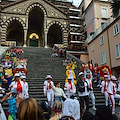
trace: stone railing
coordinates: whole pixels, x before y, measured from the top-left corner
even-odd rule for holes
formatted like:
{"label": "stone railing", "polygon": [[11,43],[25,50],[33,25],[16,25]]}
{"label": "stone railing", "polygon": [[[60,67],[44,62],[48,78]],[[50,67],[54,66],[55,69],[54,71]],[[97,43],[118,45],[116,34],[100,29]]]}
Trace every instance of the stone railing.
{"label": "stone railing", "polygon": [[6,51],[11,49],[11,48],[15,46],[15,43],[12,43],[14,44],[10,44],[12,45],[8,47],[8,49],[3,52],[0,56],[0,61],[5,55]]}

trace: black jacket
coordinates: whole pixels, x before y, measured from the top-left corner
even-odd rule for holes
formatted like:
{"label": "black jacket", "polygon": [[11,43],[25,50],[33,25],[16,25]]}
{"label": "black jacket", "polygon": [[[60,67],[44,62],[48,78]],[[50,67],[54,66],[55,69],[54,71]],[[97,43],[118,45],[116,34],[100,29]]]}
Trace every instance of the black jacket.
{"label": "black jacket", "polygon": [[77,88],[79,92],[85,92],[85,88],[86,87],[82,88],[84,86],[84,82],[86,82],[87,84],[87,91],[89,91],[88,83],[86,81],[83,82],[82,80],[78,80],[77,84]]}

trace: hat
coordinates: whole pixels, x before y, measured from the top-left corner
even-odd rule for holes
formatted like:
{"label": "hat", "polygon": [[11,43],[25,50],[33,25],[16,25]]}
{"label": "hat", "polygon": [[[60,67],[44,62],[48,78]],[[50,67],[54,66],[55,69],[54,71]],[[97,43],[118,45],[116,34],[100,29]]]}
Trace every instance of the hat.
{"label": "hat", "polygon": [[111,76],[111,80],[115,81],[116,80],[117,80],[115,76]]}
{"label": "hat", "polygon": [[20,77],[20,74],[19,73],[15,73],[14,77],[15,76],[16,77]]}
{"label": "hat", "polygon": [[21,76],[21,79],[26,79],[26,76]]}
{"label": "hat", "polygon": [[104,78],[108,78],[108,75],[104,75]]}
{"label": "hat", "polygon": [[79,76],[84,75],[84,74],[85,73],[81,72],[80,71]]}
{"label": "hat", "polygon": [[86,77],[88,75],[90,75],[90,73],[86,73]]}
{"label": "hat", "polygon": [[46,79],[52,79],[51,75],[47,75]]}
{"label": "hat", "polygon": [[9,75],[7,74],[9,73],[5,73],[5,76]]}
{"label": "hat", "polygon": [[72,80],[72,77],[69,77],[66,79],[71,80]]}

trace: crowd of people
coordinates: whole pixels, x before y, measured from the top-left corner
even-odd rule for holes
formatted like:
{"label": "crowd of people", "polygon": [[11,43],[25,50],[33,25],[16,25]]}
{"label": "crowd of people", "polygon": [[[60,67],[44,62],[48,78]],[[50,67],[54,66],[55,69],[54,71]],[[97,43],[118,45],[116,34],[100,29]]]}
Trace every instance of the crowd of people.
{"label": "crowd of people", "polygon": [[[4,58],[2,59],[0,67],[0,96],[4,96],[5,90],[11,91],[6,94],[1,101],[0,105],[0,109],[1,113],[0,116],[0,120],[46,120],[83,120],[116,120],[120,119],[120,112],[117,117],[115,114],[115,98],[119,99],[119,106],[120,104],[120,76],[118,76],[118,79],[112,75],[109,66],[105,65],[100,68],[96,62],[95,67],[89,62],[86,64],[81,64],[82,67],[78,75],[74,71],[77,67],[77,63],[74,59],[70,60],[64,56],[66,58],[62,62],[66,69],[66,78],[63,90],[61,87],[61,81],[54,82],[51,75],[47,75],[43,87],[44,95],[47,99],[47,101],[44,101],[39,104],[34,98],[29,98],[28,87],[28,83],[26,82],[27,78],[27,60],[20,58],[20,54],[22,54],[23,50],[19,48],[12,48],[11,51],[7,50]],[[101,92],[105,94],[105,106],[101,106],[96,108],[95,102],[95,98],[93,86],[93,82],[97,83],[96,85],[101,88]],[[9,104],[9,109],[6,116],[2,108],[2,104],[7,100]],[[89,110],[89,96],[92,100],[92,110],[96,111],[94,116]],[[52,57],[58,57],[57,49],[58,48],[54,48]],[[78,76],[78,81],[75,77]],[[108,104],[108,100],[111,102]],[[118,88],[117,86],[118,83]]]}
{"label": "crowd of people", "polygon": [[1,108],[2,112],[1,117],[0,115],[1,120],[6,120],[6,116],[7,116],[7,119],[10,120],[16,120],[17,116],[16,117],[17,111],[17,109],[19,105],[20,104],[16,103],[22,99],[24,99],[29,98],[28,87],[28,83],[26,82],[27,70],[27,60],[25,59],[20,58],[20,56],[23,52],[24,51],[20,48],[12,48],[11,50],[7,50],[5,54],[5,57],[1,60],[0,69],[0,96],[2,97],[5,93],[6,91],[10,91],[10,93],[5,96],[1,101],[1,103],[2,103],[7,100],[8,100],[9,108],[6,113],[6,115],[5,117],[4,112],[2,109],[2,105]]}

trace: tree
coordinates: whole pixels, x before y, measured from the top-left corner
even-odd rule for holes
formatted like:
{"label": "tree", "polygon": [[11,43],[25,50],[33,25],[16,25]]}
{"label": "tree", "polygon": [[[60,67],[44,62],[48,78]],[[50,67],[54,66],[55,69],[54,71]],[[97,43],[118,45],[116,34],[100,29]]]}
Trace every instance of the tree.
{"label": "tree", "polygon": [[113,15],[113,17],[117,17],[119,13],[120,7],[120,0],[113,0],[113,2],[111,2],[111,7]]}

